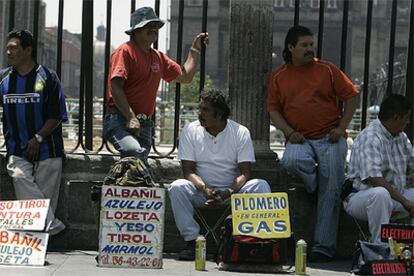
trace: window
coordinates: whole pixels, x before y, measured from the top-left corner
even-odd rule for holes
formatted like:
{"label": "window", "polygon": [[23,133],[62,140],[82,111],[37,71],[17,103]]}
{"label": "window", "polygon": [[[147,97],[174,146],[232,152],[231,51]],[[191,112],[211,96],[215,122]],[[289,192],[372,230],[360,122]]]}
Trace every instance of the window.
{"label": "window", "polygon": [[184,2],[188,5],[186,6],[202,6],[202,2],[204,1],[201,0],[188,0]]}
{"label": "window", "polygon": [[320,0],[310,0],[310,4],[311,8],[318,9],[320,6]]}
{"label": "window", "polygon": [[284,7],[284,0],[274,0],[274,7],[281,8],[279,7]]}
{"label": "window", "polygon": [[289,7],[291,8],[295,8],[295,0],[290,0]]}
{"label": "window", "polygon": [[327,8],[330,9],[336,9],[337,7],[337,0],[328,0],[327,3]]}

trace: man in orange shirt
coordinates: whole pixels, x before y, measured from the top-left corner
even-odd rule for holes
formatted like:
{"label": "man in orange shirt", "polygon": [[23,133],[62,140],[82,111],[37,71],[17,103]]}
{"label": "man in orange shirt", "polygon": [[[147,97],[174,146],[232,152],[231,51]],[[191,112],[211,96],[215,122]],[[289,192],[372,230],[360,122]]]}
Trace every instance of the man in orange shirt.
{"label": "man in orange shirt", "polygon": [[[308,28],[301,26],[294,26],[288,31],[285,41],[283,56],[286,63],[273,71],[270,77],[267,106],[270,117],[275,126],[284,132],[287,142],[285,151],[282,160],[282,165],[290,172],[298,176],[304,181],[307,191],[311,193],[317,193],[317,219],[315,228],[314,245],[308,259],[312,262],[332,261],[336,248],[337,226],[339,217],[340,203],[339,195],[344,179],[345,160],[347,152],[347,146],[345,138],[347,127],[359,103],[359,93],[347,76],[334,65],[328,62],[314,58],[314,45],[313,34]],[[344,101],[344,110],[342,114],[338,104],[339,100]]]}
{"label": "man in orange shirt", "polygon": [[146,162],[151,147],[153,123],[151,117],[155,110],[157,91],[161,79],[169,82],[174,80],[181,83],[190,83],[194,77],[202,43],[208,44],[208,33],[199,33],[193,41],[186,61],[182,67],[160,51],[152,48],[152,44],[158,39],[158,30],[164,25],[164,21],[158,18],[153,9],[149,7],[141,7],[131,14],[131,28],[124,32],[131,36],[131,40],[123,44],[115,50],[111,57],[111,61],[108,80],[107,102],[108,112],[104,119],[104,127],[103,134],[106,139],[111,142],[120,153],[121,157],[134,156]]}

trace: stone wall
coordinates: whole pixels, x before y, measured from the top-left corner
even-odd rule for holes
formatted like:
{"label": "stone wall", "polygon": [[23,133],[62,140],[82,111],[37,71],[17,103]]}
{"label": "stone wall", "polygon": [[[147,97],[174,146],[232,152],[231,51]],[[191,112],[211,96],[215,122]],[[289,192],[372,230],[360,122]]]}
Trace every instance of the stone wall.
{"label": "stone wall", "polygon": [[[93,155],[69,154],[64,163],[63,173],[57,215],[69,228],[65,231],[50,239],[50,249],[59,250],[97,250],[98,244],[98,213],[95,205],[90,198],[90,188],[97,182],[102,181],[106,173],[118,157],[110,155]],[[287,191],[289,196],[292,229],[296,239],[303,238],[307,241],[310,247],[313,242],[313,235],[315,216],[315,201],[306,193],[302,184],[286,174],[275,160],[263,160],[254,165],[254,171],[255,177],[264,178],[270,183],[273,191]],[[338,256],[349,257],[353,251],[355,241],[358,239],[358,232],[355,224],[351,218],[342,211],[341,214],[338,245]],[[166,186],[174,180],[182,177],[181,169],[178,161],[170,159],[151,159],[150,161],[157,182]],[[185,245],[176,228],[169,200],[167,200],[165,220],[165,237],[164,252],[177,252]],[[4,160],[1,156],[0,183],[0,200],[14,199],[14,192],[11,180],[6,173]],[[269,161],[274,165],[274,170],[270,171],[265,169],[269,167]],[[210,252],[214,252],[214,246],[209,242]]]}

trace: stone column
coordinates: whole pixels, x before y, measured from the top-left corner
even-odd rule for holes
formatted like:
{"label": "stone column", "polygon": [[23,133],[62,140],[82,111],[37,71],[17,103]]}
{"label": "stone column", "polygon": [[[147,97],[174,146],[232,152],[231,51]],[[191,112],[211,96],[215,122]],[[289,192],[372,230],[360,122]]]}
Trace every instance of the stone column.
{"label": "stone column", "polygon": [[273,187],[280,182],[279,171],[277,164],[277,154],[270,150],[269,145],[269,117],[266,109],[267,83],[268,76],[271,71],[272,39],[273,33],[273,0],[231,0],[230,7],[230,36],[229,71],[229,90],[232,113],[232,119],[246,126],[250,131],[254,143],[257,162],[254,168],[255,176],[264,178],[271,182]]}
{"label": "stone column", "polygon": [[[229,71],[229,89],[232,112],[232,118],[238,122],[246,126],[250,130],[255,147],[256,154],[271,154],[269,147],[269,120],[266,108],[267,82],[267,77],[271,69],[273,22],[272,10],[273,10],[272,0],[232,0],[230,8],[230,38]],[[274,153],[272,158],[275,158]]]}

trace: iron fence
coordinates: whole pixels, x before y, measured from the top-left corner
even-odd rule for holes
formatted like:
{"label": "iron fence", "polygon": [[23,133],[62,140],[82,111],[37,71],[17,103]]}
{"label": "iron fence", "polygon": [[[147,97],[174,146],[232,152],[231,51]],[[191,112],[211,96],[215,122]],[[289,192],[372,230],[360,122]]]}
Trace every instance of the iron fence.
{"label": "iron fence", "polygon": [[[367,125],[374,114],[370,108],[370,103],[378,103],[386,95],[395,92],[407,95],[414,104],[414,74],[413,70],[414,58],[413,54],[414,50],[414,0],[392,0],[390,15],[390,31],[387,38],[389,42],[388,53],[388,62],[381,68],[387,73],[380,76],[370,75],[370,67],[372,43],[371,31],[373,27],[373,16],[374,4],[379,0],[366,0],[366,10],[365,35],[363,64],[363,76],[358,85],[362,94],[362,100],[361,107],[356,114],[350,128],[350,133],[355,134]],[[115,153],[112,147],[105,142],[100,133],[102,129],[102,119],[106,112],[105,106],[109,60],[111,52],[111,35],[113,0],[106,0],[106,34],[105,38],[103,84],[102,91],[98,91],[100,97],[94,98],[94,43],[93,30],[94,0],[82,0],[82,11],[81,54],[79,70],[79,98],[75,100],[67,99],[70,121],[64,125],[65,145],[68,152],[101,153],[105,151]],[[181,94],[181,85],[177,83],[175,87],[175,100],[166,102],[162,100],[157,103],[157,108],[153,118],[156,123],[154,135],[152,157],[168,157],[176,150],[179,131],[184,123],[197,118],[197,105],[193,103],[184,104],[180,102]],[[279,8],[287,7],[293,10],[293,24],[302,24],[302,20],[310,7],[318,6],[317,33],[318,40],[317,57],[323,57],[324,34],[326,26],[325,21],[333,4],[341,7],[342,13],[339,67],[346,72],[349,58],[349,35],[350,7],[353,2],[349,0],[337,0],[333,1],[321,0],[274,0],[274,11],[276,20],[279,12],[285,12]],[[202,16],[196,19],[202,22],[200,32],[208,31],[208,20],[225,20],[216,15],[210,17],[208,11],[212,6],[229,0],[207,1],[209,0],[171,0],[171,9],[178,8],[176,33],[171,33],[170,36],[176,36],[175,53],[169,53],[178,63],[182,63],[183,44],[184,20],[188,16],[185,12],[189,5],[200,5]],[[403,4],[409,6],[407,53],[405,63],[396,69],[395,50],[397,23],[399,19],[398,7]],[[55,67],[58,77],[62,77],[62,64],[64,35],[63,20],[65,5],[70,5],[70,1],[59,0],[55,56],[56,63]],[[4,31],[14,29],[16,21],[22,19],[16,17],[18,0],[8,0],[8,10],[7,27],[3,26]],[[39,17],[42,0],[33,0],[34,4],[32,22],[34,38],[38,41],[39,33]],[[204,88],[206,73],[206,50],[203,46],[201,53],[199,91]],[[283,137],[271,130],[271,142],[276,143],[283,141]],[[406,131],[412,141],[413,135],[414,115],[412,115],[411,123]],[[135,10],[139,1],[131,0],[123,0],[131,3],[131,12]],[[154,0],[155,11],[159,15],[161,0]],[[229,8],[227,3],[219,6]],[[164,91],[174,89],[164,87]],[[303,19],[304,25],[308,19]],[[154,48],[159,47],[156,42]],[[226,50],[220,48],[218,52]]]}

